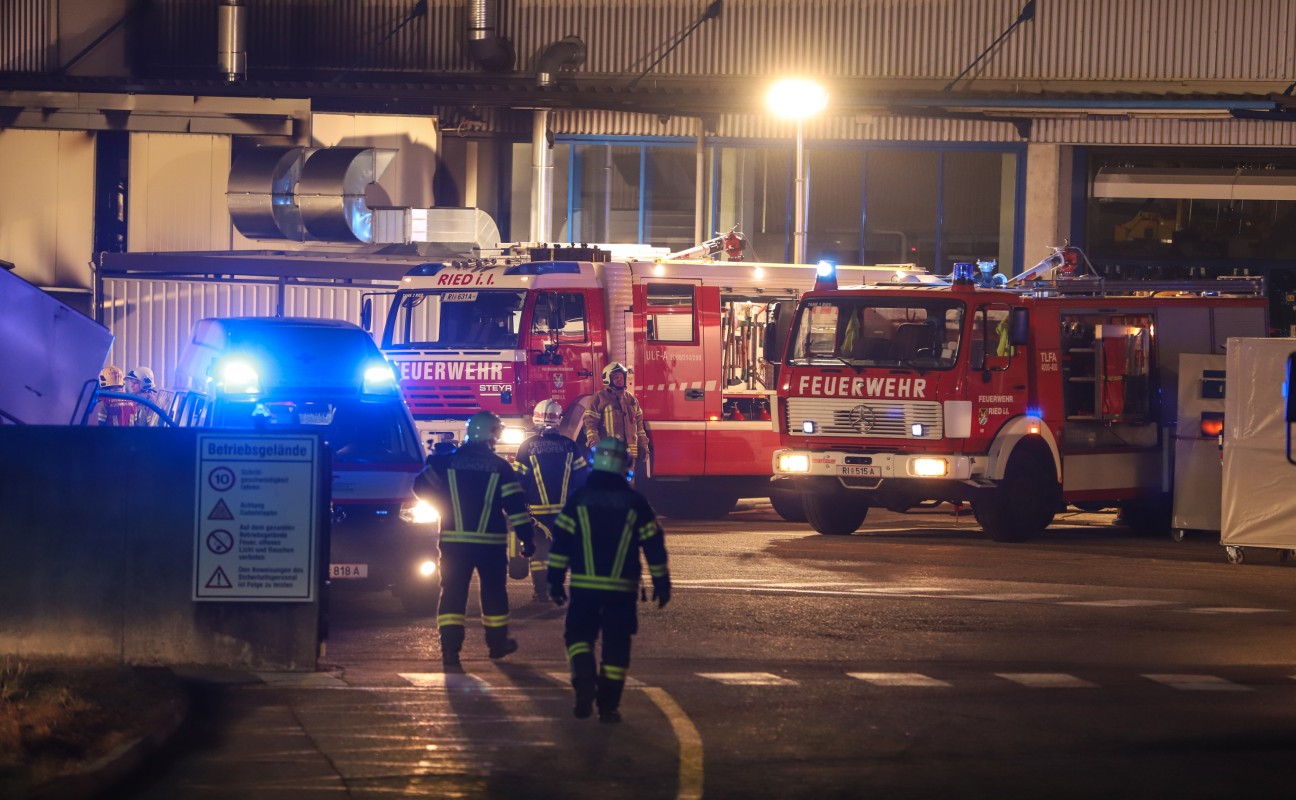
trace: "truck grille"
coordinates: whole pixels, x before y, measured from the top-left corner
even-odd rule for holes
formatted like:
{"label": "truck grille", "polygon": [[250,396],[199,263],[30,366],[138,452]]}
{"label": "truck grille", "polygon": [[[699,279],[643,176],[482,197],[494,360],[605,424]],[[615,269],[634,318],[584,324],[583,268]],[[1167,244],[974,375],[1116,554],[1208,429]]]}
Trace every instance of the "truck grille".
{"label": "truck grille", "polygon": [[[787,433],[804,436],[803,423],[810,420],[815,424],[813,436],[836,437],[854,437],[876,439],[931,440],[943,438],[943,413],[941,403],[932,401],[903,401],[838,398],[801,398],[788,399],[785,426]],[[922,423],[922,436],[913,436],[912,429],[913,423]]]}
{"label": "truck grille", "polygon": [[444,390],[426,389],[414,389],[406,391],[406,400],[412,414],[417,418],[433,415],[451,414],[456,415],[469,415],[481,410],[478,399],[471,390],[465,388]]}

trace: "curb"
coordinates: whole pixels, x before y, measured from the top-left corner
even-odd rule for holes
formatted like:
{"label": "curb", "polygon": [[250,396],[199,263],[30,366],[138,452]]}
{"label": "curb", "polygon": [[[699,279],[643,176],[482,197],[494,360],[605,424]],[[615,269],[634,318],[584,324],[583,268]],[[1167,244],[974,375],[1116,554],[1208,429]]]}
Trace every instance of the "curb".
{"label": "curb", "polygon": [[151,732],[132,741],[121,744],[108,753],[75,772],[61,776],[37,787],[24,797],[28,800],[86,800],[103,795],[120,784],[137,771],[172,740],[187,718],[192,703],[187,691],[177,701],[171,713]]}

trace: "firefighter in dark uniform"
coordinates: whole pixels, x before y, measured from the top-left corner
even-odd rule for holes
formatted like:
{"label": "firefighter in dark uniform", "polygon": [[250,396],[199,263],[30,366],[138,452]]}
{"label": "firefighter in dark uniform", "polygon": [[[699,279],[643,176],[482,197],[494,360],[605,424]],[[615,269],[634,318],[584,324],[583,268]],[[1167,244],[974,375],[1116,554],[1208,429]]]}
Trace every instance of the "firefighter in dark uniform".
{"label": "firefighter in dark uniform", "polygon": [[547,558],[555,521],[570,495],[584,483],[589,466],[582,448],[558,431],[563,417],[561,406],[555,400],[543,400],[535,406],[533,417],[536,433],[522,443],[517,453],[514,468],[526,493],[528,508],[539,529],[535,538],[536,550],[530,561],[530,574],[534,588],[533,601],[547,600],[546,585]]}
{"label": "firefighter in dark uniform", "polygon": [[453,453],[429,456],[426,467],[415,480],[415,494],[441,512],[440,557],[441,581],[438,620],[443,664],[457,668],[465,635],[465,614],[472,571],[478,572],[481,615],[490,658],[499,659],[517,650],[517,642],[508,636],[509,612],[506,571],[507,561],[506,548],[510,524],[528,557],[534,552],[532,523],[526,510],[523,491],[511,466],[493,450],[504,427],[498,417],[490,412],[479,412],[468,420],[465,443]]}
{"label": "firefighter in dark uniform", "polygon": [[[548,568],[549,596],[560,606],[568,599],[564,585],[567,571],[571,571],[571,600],[566,617],[564,635],[576,700],[573,714],[578,718],[589,718],[597,701],[600,722],[620,722],[619,708],[631,655],[631,638],[637,631],[636,595],[640,589],[641,571],[640,550],[648,562],[655,600],[662,609],[671,598],[671,586],[663,531],[646,499],[627,484],[629,459],[625,442],[607,437],[594,446],[593,472],[584,486],[575,493],[556,520]],[[596,664],[593,645],[602,632],[601,670]]]}

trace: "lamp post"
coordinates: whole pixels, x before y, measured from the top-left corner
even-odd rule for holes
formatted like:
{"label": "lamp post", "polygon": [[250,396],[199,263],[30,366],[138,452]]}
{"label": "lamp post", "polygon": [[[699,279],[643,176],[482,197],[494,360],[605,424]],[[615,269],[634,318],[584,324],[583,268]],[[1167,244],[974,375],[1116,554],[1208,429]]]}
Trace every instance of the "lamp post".
{"label": "lamp post", "polygon": [[775,82],[766,93],[766,104],[771,113],[781,118],[796,120],[795,191],[793,257],[793,263],[806,263],[807,196],[805,178],[804,143],[804,123],[806,118],[822,111],[827,105],[828,96],[826,88],[811,80],[799,78],[786,78]]}

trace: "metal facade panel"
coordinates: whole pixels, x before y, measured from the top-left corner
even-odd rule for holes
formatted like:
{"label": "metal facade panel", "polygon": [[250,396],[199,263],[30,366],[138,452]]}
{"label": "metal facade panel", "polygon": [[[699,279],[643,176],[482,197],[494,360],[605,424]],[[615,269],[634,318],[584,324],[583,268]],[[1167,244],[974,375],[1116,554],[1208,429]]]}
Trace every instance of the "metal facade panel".
{"label": "metal facade panel", "polygon": [[50,63],[56,53],[52,44],[55,37],[56,28],[51,0],[4,0],[0,5],[0,71],[39,72],[51,69],[57,65]]}
{"label": "metal facade panel", "polygon": [[104,278],[103,283],[103,322],[115,337],[108,361],[128,370],[136,366],[150,366],[163,388],[172,386],[179,355],[196,321],[206,317],[250,316],[274,316],[277,311],[277,287],[274,283],[250,282],[162,280],[127,278]]}
{"label": "metal facade panel", "polygon": [[1032,130],[1032,142],[1086,145],[1176,146],[1228,147],[1296,147],[1296,126],[1290,123],[1232,119],[1185,120],[1150,118],[1146,119],[1081,119],[1069,120],[1055,119],[1037,120]]}

